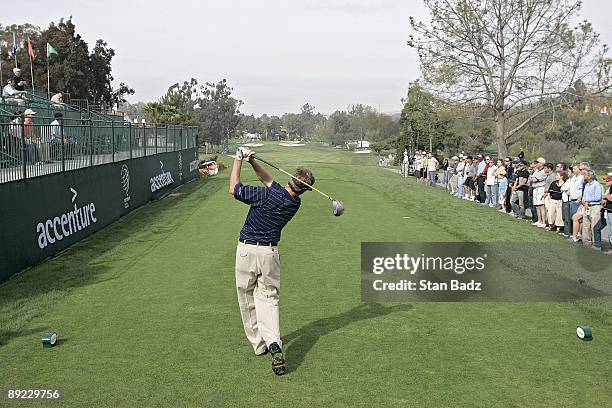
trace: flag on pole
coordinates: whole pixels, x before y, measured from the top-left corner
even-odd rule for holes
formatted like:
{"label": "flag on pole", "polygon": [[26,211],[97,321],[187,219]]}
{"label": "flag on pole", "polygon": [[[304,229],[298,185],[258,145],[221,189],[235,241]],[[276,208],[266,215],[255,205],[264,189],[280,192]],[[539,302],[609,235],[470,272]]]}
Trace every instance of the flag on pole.
{"label": "flag on pole", "polygon": [[30,38],[28,38],[28,52],[30,57],[34,60],[36,57],[35,51],[34,51],[32,42]]}
{"label": "flag on pole", "polygon": [[47,43],[47,58],[49,58],[52,54],[58,55],[58,53],[50,43]]}
{"label": "flag on pole", "polygon": [[11,55],[12,58],[16,58],[18,46],[17,47],[16,35],[14,31],[13,34],[13,43]]}

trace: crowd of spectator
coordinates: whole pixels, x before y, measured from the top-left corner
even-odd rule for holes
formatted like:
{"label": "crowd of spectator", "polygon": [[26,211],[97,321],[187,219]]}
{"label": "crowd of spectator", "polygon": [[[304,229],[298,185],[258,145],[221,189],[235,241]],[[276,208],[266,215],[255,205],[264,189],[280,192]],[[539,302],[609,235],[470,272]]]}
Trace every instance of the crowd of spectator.
{"label": "crowd of spectator", "polygon": [[402,166],[402,172],[405,178],[413,174],[417,182],[435,187],[437,182],[443,184],[452,196],[490,207],[519,219],[529,219],[534,227],[542,228],[566,236],[569,241],[582,244],[594,250],[602,251],[602,231],[608,226],[608,239],[610,246],[605,252],[612,255],[612,171],[603,180],[604,186],[598,181],[595,173],[586,161],[569,166],[564,163],[549,163],[542,156],[531,162],[526,161],[522,148],[518,157],[499,159],[480,154],[474,156],[463,153],[443,160],[442,165],[430,152],[418,151],[411,157],[405,151]]}

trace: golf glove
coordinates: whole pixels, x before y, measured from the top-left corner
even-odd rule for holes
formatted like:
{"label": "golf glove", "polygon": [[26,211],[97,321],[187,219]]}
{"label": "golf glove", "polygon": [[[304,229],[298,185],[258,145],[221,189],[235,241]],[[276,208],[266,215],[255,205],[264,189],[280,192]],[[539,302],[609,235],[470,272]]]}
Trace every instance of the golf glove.
{"label": "golf glove", "polygon": [[242,160],[246,159],[248,160],[250,155],[254,153],[248,148],[246,147],[239,147],[236,151],[235,159],[243,161]]}

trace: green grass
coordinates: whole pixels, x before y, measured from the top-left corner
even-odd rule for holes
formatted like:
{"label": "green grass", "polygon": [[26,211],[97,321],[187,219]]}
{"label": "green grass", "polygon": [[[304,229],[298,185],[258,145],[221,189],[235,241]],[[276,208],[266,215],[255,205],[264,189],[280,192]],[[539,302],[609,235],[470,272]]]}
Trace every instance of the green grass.
{"label": "green grass", "polygon": [[[257,152],[287,169],[303,162],[314,170],[318,187],[344,201],[347,211],[341,218],[332,217],[329,202],[311,192],[305,197],[299,214],[283,231],[281,317],[289,374],[282,378],[272,374],[268,357],[255,357],[243,334],[234,287],[234,256],[237,239],[247,208],[227,194],[228,169],[215,178],[190,183],[168,197],[143,208],[43,264],[0,286],[0,388],[58,387],[64,391],[64,406],[369,406],[610,406],[612,402],[612,306],[606,302],[566,303],[362,303],[360,299],[360,242],[365,241],[498,241],[558,244],[561,257],[569,247],[561,238],[472,203],[451,199],[440,189],[424,188],[373,165],[375,157],[320,147],[288,148],[268,145]],[[42,349],[39,336],[44,329],[56,329],[61,339],[57,348]],[[582,343],[573,334],[580,323],[593,326],[595,341]],[[250,170],[243,175],[247,181],[255,182]]]}

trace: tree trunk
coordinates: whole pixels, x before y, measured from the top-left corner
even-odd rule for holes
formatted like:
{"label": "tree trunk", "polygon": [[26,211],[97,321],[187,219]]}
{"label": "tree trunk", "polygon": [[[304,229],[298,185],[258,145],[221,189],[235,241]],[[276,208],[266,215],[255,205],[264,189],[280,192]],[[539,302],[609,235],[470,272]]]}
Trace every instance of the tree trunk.
{"label": "tree trunk", "polygon": [[505,158],[508,154],[507,147],[505,139],[505,115],[503,110],[498,110],[495,115],[496,129],[496,140],[498,151],[499,158]]}

